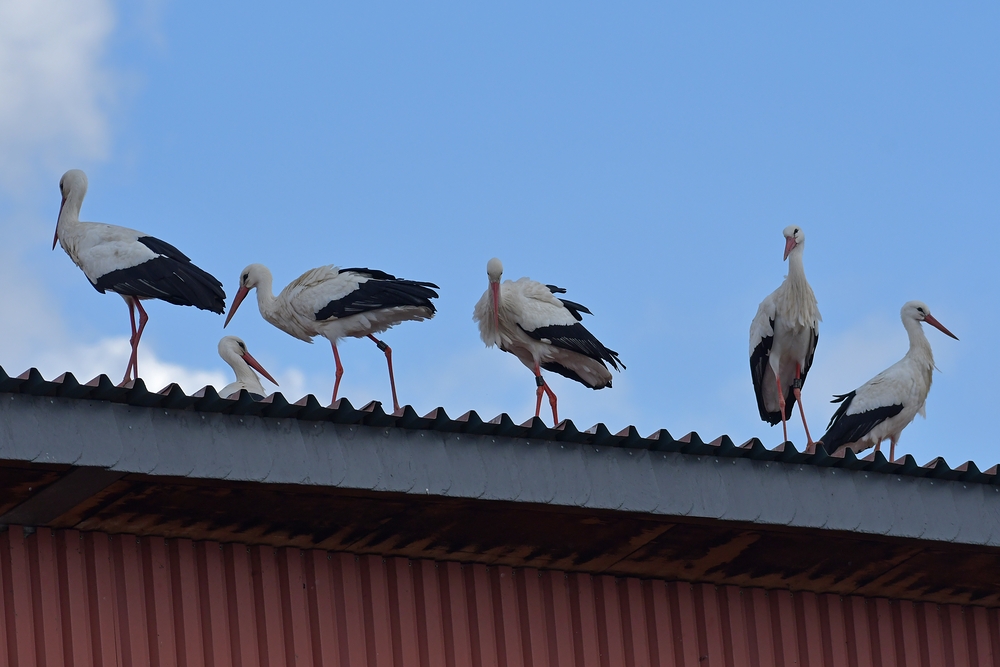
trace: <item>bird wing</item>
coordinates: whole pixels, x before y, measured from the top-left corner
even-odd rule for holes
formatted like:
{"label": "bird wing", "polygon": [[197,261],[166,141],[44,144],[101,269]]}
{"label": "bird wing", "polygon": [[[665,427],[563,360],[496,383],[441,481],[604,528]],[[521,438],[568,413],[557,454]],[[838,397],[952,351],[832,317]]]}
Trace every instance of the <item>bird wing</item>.
{"label": "bird wing", "polygon": [[342,318],[369,311],[402,306],[425,307],[433,314],[436,309],[430,299],[438,297],[434,284],[400,279],[381,271],[366,269],[347,269],[339,270],[332,265],[308,271],[281,292],[294,304],[297,311],[315,321],[322,321],[334,318]]}
{"label": "bird wing", "polygon": [[575,352],[596,360],[608,362],[617,370],[626,368],[618,357],[618,353],[606,347],[578,321],[581,317],[575,310],[590,312],[574,303],[572,308],[567,306],[564,301],[554,297],[548,287],[526,278],[522,278],[517,281],[504,283],[504,288],[512,290],[522,298],[504,299],[505,306],[510,308],[517,324],[528,336],[563,349]]}
{"label": "bird wing", "polygon": [[821,439],[826,446],[828,452],[832,453],[842,446],[861,439],[882,422],[898,414],[904,409],[906,397],[912,396],[913,382],[906,370],[906,357],[848,394],[836,395],[833,401],[842,403],[832,416],[826,433]]}
{"label": "bird wing", "polygon": [[882,422],[900,413],[905,407],[901,404],[870,406],[865,408],[866,400],[856,401],[860,389],[841,395],[836,395],[831,402],[840,403],[829,423],[827,432],[820,438],[829,453],[832,454],[845,445],[856,442],[864,437]]}
{"label": "bird wing", "polygon": [[809,347],[801,373],[800,378],[802,383],[804,384],[807,374],[812,365],[819,338],[818,326],[814,326],[811,332],[811,338]]}
{"label": "bird wing", "polygon": [[[568,300],[569,299],[557,298],[571,313],[577,321],[582,321],[582,313],[593,315],[593,313],[586,307],[579,303]],[[548,283],[546,286],[552,294],[561,294],[566,293],[566,289]]]}
{"label": "bird wing", "polygon": [[[775,293],[772,293],[760,303],[758,310],[751,324],[750,331],[750,365],[754,389],[761,419],[773,425],[781,421],[780,411],[771,412],[765,407],[763,391],[765,376],[769,366],[769,355],[773,341],[773,328],[776,309]],[[816,349],[814,340],[813,349]],[[810,354],[810,364],[812,358]]]}
{"label": "bird wing", "polygon": [[122,295],[145,299],[156,298],[177,305],[189,305],[221,314],[225,309],[225,294],[220,281],[191,262],[189,258],[172,245],[154,237],[142,235],[133,240],[116,239],[92,246],[81,252],[81,261],[91,265],[110,268],[91,280],[97,290],[103,293],[109,290]]}

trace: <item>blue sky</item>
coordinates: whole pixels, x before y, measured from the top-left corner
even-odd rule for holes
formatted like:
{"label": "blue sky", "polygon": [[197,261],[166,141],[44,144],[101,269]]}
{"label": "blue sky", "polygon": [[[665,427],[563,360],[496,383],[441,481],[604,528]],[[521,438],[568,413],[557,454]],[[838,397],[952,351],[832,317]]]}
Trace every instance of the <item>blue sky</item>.
{"label": "blue sky", "polygon": [[[239,271],[251,261],[269,265],[279,287],[316,265],[367,266],[440,285],[439,315],[431,322],[403,324],[384,335],[393,349],[400,399],[424,412],[441,405],[454,417],[474,408],[484,419],[506,411],[520,422],[533,414],[535,382],[514,357],[483,347],[470,313],[486,286],[485,261],[499,255],[510,279],[524,275],[561,286],[596,313],[584,323],[629,366],[610,389],[595,392],[556,376],[551,383],[560,398],[560,413],[582,429],[603,421],[614,431],[634,423],[644,435],[658,428],[779,444],[782,432],[759,421],[748,366],[748,327],[759,303],[784,277],[782,228],[794,222],[806,231],[805,267],[824,317],[816,360],[802,395],[816,437],[833,411],[829,395],[853,389],[904,355],[907,343],[898,312],[906,300],[922,299],[961,342],[927,329],[939,368],[926,410],[903,434],[898,451],[989,467],[999,460],[993,415],[999,398],[997,341],[1000,166],[999,10],[995,7],[843,3],[835,7],[695,5],[520,4],[368,3],[361,7],[306,2],[280,11],[268,4],[59,0],[41,10],[28,0],[5,0],[0,11],[0,276],[7,287],[0,296],[0,365],[13,374],[34,365],[50,377],[69,369],[86,379],[101,371],[118,380],[127,361],[127,310],[119,297],[97,293],[61,250],[49,251],[59,201],[58,178],[68,168],[86,169],[91,184],[81,218],[134,227],[175,244],[235,293]],[[155,389],[175,379],[188,391],[232,379],[216,351],[223,317],[155,302],[140,352],[140,372]],[[225,332],[239,335],[292,399],[311,391],[326,401],[333,383],[333,358],[325,341],[309,346],[265,324],[249,300]],[[391,405],[383,357],[369,341],[344,341],[342,393],[357,405],[374,398]],[[789,437],[802,446],[802,424],[792,421]]]}

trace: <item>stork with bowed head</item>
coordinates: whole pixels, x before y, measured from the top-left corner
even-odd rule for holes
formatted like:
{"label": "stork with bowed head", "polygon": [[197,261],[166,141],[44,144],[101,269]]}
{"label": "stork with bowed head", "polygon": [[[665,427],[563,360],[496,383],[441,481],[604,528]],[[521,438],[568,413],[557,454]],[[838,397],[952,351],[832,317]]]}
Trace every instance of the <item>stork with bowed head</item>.
{"label": "stork with bowed head", "polygon": [[812,364],[818,340],[818,328],[821,317],[813,291],[805,276],[802,255],[806,240],[801,226],[791,225],[782,230],[785,240],[784,259],[788,260],[788,274],[780,286],[761,302],[750,328],[750,367],[761,420],[773,425],[782,422],[784,441],[788,441],[787,422],[797,400],[809,447],[814,444],[809,431],[801,401],[801,389]]}
{"label": "stork with bowed head", "polygon": [[543,392],[547,395],[552,410],[554,426],[558,424],[557,397],[542,377],[541,369],[557,373],[595,390],[612,386],[612,376],[605,362],[617,371],[626,367],[618,357],[618,353],[606,347],[580,323],[583,313],[592,314],[585,306],[554,295],[566,293],[565,289],[540,283],[525,277],[500,284],[503,268],[500,259],[492,258],[487,265],[489,287],[475,306],[473,318],[478,323],[482,340],[490,347],[496,345],[502,350],[512,354],[534,373],[537,387],[535,417],[539,417]]}
{"label": "stork with bowed head", "polygon": [[843,446],[858,452],[873,446],[878,452],[881,444],[887,437],[890,441],[890,460],[895,460],[894,450],[902,431],[918,413],[925,417],[925,403],[932,381],[932,375],[935,365],[931,348],[920,323],[926,322],[954,339],[959,339],[933,317],[925,303],[911,300],[902,307],[900,316],[909,338],[909,349],[902,359],[855,390],[843,395],[836,395],[832,402],[840,404],[831,419],[827,431],[820,440],[831,455]]}
{"label": "stork with bowed head", "polygon": [[246,390],[254,400],[261,400],[267,395],[255,371],[259,372],[277,387],[278,383],[250,354],[243,340],[235,336],[224,336],[218,344],[218,351],[223,360],[227,362],[233,370],[236,376],[236,381],[223,388],[219,393],[222,398],[229,398],[243,390]]}
{"label": "stork with bowed head", "polygon": [[[114,225],[79,221],[79,214],[89,184],[84,171],[74,169],[66,172],[60,180],[62,200],[52,247],[58,242],[77,266],[81,268],[95,289],[101,293],[111,291],[120,295],[128,305],[131,324],[131,352],[122,385],[138,378],[137,359],[138,346],[148,318],[140,301],[148,299],[159,299],[172,304],[190,306],[220,314],[225,311],[225,294],[218,280],[192,263],[189,258],[172,245],[139,231]],[[135,310],[140,314],[137,328]]]}
{"label": "stork with bowed head", "polygon": [[259,310],[264,319],[288,334],[310,344],[317,334],[330,340],[336,365],[336,376],[332,401],[336,402],[343,369],[336,344],[343,337],[369,338],[383,351],[387,360],[394,410],[400,410],[395,387],[390,346],[374,336],[403,321],[421,321],[433,317],[437,310],[431,300],[438,297],[434,283],[403,280],[381,271],[362,268],[340,269],[332,265],[311,269],[287,285],[276,297],[272,290],[273,279],[270,270],[262,264],[250,264],[241,273],[239,290],[235,296],[224,326],[228,324],[238,308],[251,289],[256,289]]}

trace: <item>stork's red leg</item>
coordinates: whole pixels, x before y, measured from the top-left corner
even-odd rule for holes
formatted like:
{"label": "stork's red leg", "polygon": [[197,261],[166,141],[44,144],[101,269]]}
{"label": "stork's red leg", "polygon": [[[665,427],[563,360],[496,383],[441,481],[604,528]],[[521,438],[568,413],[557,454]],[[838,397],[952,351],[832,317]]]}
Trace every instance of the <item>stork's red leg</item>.
{"label": "stork's red leg", "polygon": [[148,319],[148,315],[143,308],[139,299],[134,299],[135,303],[135,306],[139,313],[139,324],[137,332],[136,330],[135,342],[133,346],[133,361],[132,365],[135,375],[135,379],[138,379],[137,354],[140,340]]}
{"label": "stork's red leg", "polygon": [[895,461],[894,451],[897,439],[896,437],[890,437],[890,455],[889,460],[890,462]]}
{"label": "stork's red leg", "polygon": [[777,388],[779,401],[780,413],[783,429],[783,442],[788,442],[787,431],[787,426],[785,416],[785,408],[786,404],[783,392],[778,375],[776,372],[775,377]]}
{"label": "stork's red leg", "polygon": [[134,301],[131,297],[123,297],[129,309],[131,329],[130,343],[131,349],[129,360],[123,380],[120,386],[123,386],[129,382],[131,373],[136,360],[136,335],[137,329],[135,320]]}
{"label": "stork's red leg", "polygon": [[810,434],[804,413],[804,409],[802,405],[801,395],[800,386],[801,388],[800,370],[800,366],[797,362],[796,367],[796,375],[795,382],[793,386],[793,391],[798,403],[799,408],[804,427],[807,437],[807,447],[812,447],[814,444]]}
{"label": "stork's red leg", "polygon": [[557,411],[557,400],[556,396],[549,386],[546,383],[543,388],[548,395],[550,405],[552,410],[553,416],[553,427],[557,426],[559,422]]}
{"label": "stork's red leg", "polygon": [[[124,297],[129,309],[130,319],[132,334],[130,338],[131,352],[129,361],[124,378],[122,382],[122,386],[128,383],[133,378],[138,380],[137,359],[137,352],[140,339],[145,326],[148,320],[148,316],[142,307],[139,299],[131,297]],[[140,317],[138,329],[136,326],[135,314],[137,308]]]}
{"label": "stork's red leg", "polygon": [[368,338],[375,342],[379,349],[383,351],[386,357],[394,406],[394,411],[398,412],[400,408],[397,398],[392,363],[392,350],[386,343],[369,334]]}
{"label": "stork's red leg", "polygon": [[335,384],[333,392],[332,403],[336,403],[339,386],[344,371],[340,359],[338,350],[335,342],[331,341],[332,348],[335,359],[336,367]]}
{"label": "stork's red leg", "polygon": [[536,394],[536,408],[535,417],[539,417],[540,413],[540,408],[543,392],[548,395],[550,404],[553,414],[554,426],[559,424],[557,409],[557,397],[541,376],[540,367],[537,362],[534,369],[537,387]]}

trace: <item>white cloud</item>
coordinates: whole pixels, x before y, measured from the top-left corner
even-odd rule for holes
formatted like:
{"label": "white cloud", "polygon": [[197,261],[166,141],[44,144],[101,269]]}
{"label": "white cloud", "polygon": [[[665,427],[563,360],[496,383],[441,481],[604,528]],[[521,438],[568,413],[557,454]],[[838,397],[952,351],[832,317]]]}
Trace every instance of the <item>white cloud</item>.
{"label": "white cloud", "polygon": [[106,157],[110,139],[106,109],[114,94],[113,77],[102,61],[107,44],[116,23],[110,0],[0,0],[0,176],[8,192],[15,192],[40,169],[57,172],[68,160]]}
{"label": "white cloud", "polygon": [[[130,352],[128,337],[104,338],[92,344],[81,344],[51,348],[37,357],[35,365],[45,378],[52,378],[66,371],[71,372],[83,383],[103,373],[117,383],[123,376]],[[190,394],[207,385],[220,389],[230,382],[222,372],[189,368],[160,359],[150,344],[140,344],[139,359],[140,376],[150,391],[157,391],[172,383],[178,383],[185,392]]]}

